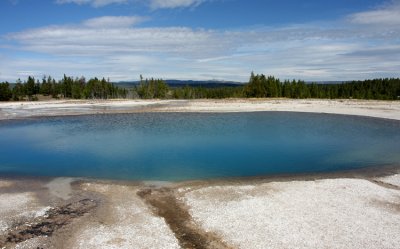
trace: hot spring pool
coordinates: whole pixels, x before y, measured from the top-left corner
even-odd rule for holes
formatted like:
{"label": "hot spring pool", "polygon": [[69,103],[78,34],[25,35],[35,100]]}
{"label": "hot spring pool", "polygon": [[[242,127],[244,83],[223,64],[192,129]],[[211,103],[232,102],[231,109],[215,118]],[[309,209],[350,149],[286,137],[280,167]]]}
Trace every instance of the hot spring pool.
{"label": "hot spring pool", "polygon": [[163,180],[176,181],[183,180],[254,176],[287,173],[327,172],[383,165],[400,165],[400,122],[396,121],[352,116],[319,114],[280,112],[257,112],[252,113],[156,113],[116,114],[41,118],[4,121],[0,121],[0,175],[43,176],[64,176],[135,180]]}

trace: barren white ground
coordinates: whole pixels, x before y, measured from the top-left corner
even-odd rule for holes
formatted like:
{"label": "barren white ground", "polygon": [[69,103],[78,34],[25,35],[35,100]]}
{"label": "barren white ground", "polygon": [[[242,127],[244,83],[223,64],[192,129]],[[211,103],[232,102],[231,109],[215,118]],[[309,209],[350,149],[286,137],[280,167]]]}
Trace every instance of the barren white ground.
{"label": "barren white ground", "polygon": [[[0,194],[0,235],[4,233],[8,229],[14,225],[25,222],[27,220],[37,217],[42,216],[48,211],[50,207],[43,206],[38,203],[35,193],[27,191],[28,192],[10,193],[4,193]],[[12,186],[15,182],[4,180],[0,180],[0,189]]]}
{"label": "barren white ground", "polygon": [[329,100],[309,99],[305,100],[289,99],[224,99],[222,100],[95,100],[91,101],[87,100],[65,100],[51,101],[29,102],[10,102],[0,103],[0,119],[7,119],[40,116],[71,115],[102,113],[124,113],[144,111],[148,112],[152,111],[161,112],[244,112],[267,111],[284,111],[325,113],[367,116],[400,120],[400,101],[352,100]]}
{"label": "barren white ground", "polygon": [[[272,182],[259,185],[227,186],[214,186],[191,190],[184,187],[180,192],[187,192],[181,197],[189,208],[191,214],[204,230],[217,232],[227,243],[239,248],[365,248],[400,248],[400,190],[386,188],[363,179],[326,179],[328,180],[283,182]],[[400,176],[396,175],[388,178],[390,182],[399,182]]]}
{"label": "barren white ground", "polygon": [[[116,248],[120,249],[143,248],[161,248],[176,249],[180,248],[178,241],[162,217],[155,216],[146,204],[136,194],[138,187],[108,183],[86,182],[81,187],[83,191],[97,192],[106,198],[105,204],[101,206],[94,218],[81,223],[73,223],[72,234],[65,236],[58,234],[56,245],[50,246],[46,237],[39,236],[17,244],[15,248],[59,248],[58,246],[65,248],[99,249],[104,248],[109,249]],[[35,190],[18,192],[15,188],[9,193],[0,193],[0,235],[6,234],[8,230],[19,224],[27,224],[37,217],[43,217],[51,207],[41,205]],[[80,179],[64,178],[56,178],[45,185],[41,185],[40,189],[48,190],[46,196],[50,199],[54,198],[67,199],[72,196],[79,197],[79,193],[71,189],[71,183]],[[4,189],[24,185],[23,180],[0,180],[0,191],[7,191]]]}
{"label": "barren white ground", "polygon": [[180,248],[178,242],[173,233],[165,222],[163,218],[154,216],[151,211],[136,194],[137,189],[127,186],[102,184],[90,183],[86,183],[83,187],[84,190],[94,191],[105,195],[109,198],[110,206],[108,212],[109,217],[105,217],[99,221],[94,221],[87,224],[77,232],[74,238],[72,238],[72,244],[70,248],[95,249],[99,249],[103,248],[107,249],[156,248],[167,248],[171,249]]}

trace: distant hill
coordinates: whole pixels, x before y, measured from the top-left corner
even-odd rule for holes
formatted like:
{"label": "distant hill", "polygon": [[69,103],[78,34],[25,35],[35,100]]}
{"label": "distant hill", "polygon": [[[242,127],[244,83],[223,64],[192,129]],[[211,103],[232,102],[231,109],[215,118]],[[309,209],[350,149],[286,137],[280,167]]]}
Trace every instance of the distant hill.
{"label": "distant hill", "polygon": [[[215,88],[224,87],[236,87],[241,86],[245,83],[230,81],[224,81],[210,80],[206,81],[186,80],[165,80],[166,83],[171,87],[183,87],[187,85],[193,87]],[[140,84],[140,81],[122,81],[120,82],[116,82],[115,84],[120,87],[127,88],[131,88],[136,86]]]}
{"label": "distant hill", "polygon": [[340,84],[349,82],[351,81],[308,81],[305,83],[309,84],[313,83],[320,84]]}

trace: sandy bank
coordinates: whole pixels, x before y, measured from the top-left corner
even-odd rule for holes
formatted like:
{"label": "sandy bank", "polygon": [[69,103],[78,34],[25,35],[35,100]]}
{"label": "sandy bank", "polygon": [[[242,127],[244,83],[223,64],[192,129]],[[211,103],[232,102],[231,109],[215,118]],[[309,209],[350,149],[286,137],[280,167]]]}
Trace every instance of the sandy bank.
{"label": "sandy bank", "polygon": [[74,115],[78,115],[102,113],[123,113],[146,112],[241,112],[274,111],[309,112],[354,115],[367,116],[391,119],[400,120],[400,101],[352,100],[325,100],[309,99],[305,100],[289,99],[224,99],[222,100],[110,100],[94,101],[84,100],[80,101],[74,100],[69,100],[34,102],[12,102],[0,103],[0,119],[8,119],[43,116]]}
{"label": "sandy bank", "polygon": [[359,179],[326,179],[328,180],[282,182],[274,182],[257,185],[252,184],[240,186],[214,186],[186,191],[182,198],[189,207],[192,217],[206,230],[215,232],[225,239],[227,243],[237,248],[397,248],[400,244],[400,239],[398,235],[398,227],[400,223],[400,189],[385,188],[367,180]]}
{"label": "sandy bank", "polygon": [[[400,223],[400,174],[379,177],[373,174],[353,174],[312,178],[295,177],[274,179],[269,178],[253,180],[203,181],[176,183],[143,183],[61,179],[51,180],[18,180],[8,179],[0,181],[0,222],[1,226],[0,245],[9,248],[34,248],[38,247],[55,248],[398,248],[400,241],[398,230]],[[65,221],[46,235],[46,230],[42,228],[33,236],[15,243],[5,242],[10,234],[17,235],[22,223],[29,227],[37,227],[44,218],[47,223]],[[53,210],[64,210],[72,204],[90,199],[95,205],[78,216],[64,216],[65,211],[56,214]],[[56,184],[58,190],[65,185],[68,191],[68,199],[48,187]],[[72,211],[80,213],[83,204]],[[10,220],[10,212],[19,219]],[[52,211],[52,219],[47,218]],[[24,187],[27,181],[30,188]],[[26,229],[19,232],[31,231]]]}

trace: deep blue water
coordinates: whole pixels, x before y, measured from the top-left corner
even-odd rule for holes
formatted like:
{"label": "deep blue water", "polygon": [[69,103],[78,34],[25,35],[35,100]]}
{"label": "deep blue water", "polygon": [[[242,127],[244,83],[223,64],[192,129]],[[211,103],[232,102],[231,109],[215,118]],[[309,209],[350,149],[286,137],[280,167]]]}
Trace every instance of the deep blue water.
{"label": "deep blue water", "polygon": [[60,117],[7,121],[0,122],[0,175],[59,176],[78,176],[98,178],[140,180],[179,180],[251,176],[286,173],[323,172],[383,165],[400,164],[400,122],[387,120],[337,115],[277,112],[258,112],[256,113],[226,113],[222,114],[200,113],[150,113],[97,115],[66,117]]}

